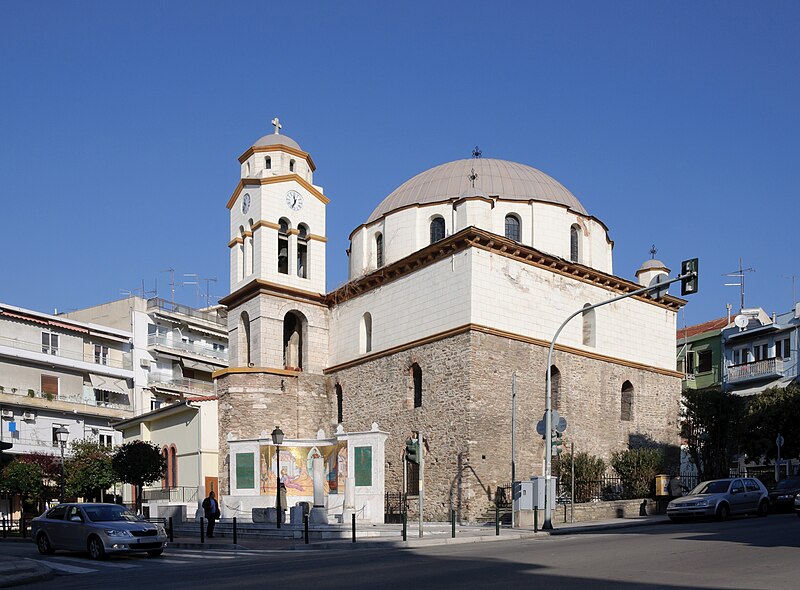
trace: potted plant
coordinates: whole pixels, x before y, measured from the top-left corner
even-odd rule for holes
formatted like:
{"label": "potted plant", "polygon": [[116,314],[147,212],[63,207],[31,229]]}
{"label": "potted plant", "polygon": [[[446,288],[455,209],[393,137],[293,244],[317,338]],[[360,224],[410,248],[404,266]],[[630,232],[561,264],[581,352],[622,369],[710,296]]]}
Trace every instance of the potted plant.
{"label": "potted plant", "polygon": [[35,395],[35,391],[32,389],[28,389],[28,397],[29,397],[33,398]]}
{"label": "potted plant", "polygon": [[47,401],[53,401],[54,397],[52,393],[48,392],[45,395]]}

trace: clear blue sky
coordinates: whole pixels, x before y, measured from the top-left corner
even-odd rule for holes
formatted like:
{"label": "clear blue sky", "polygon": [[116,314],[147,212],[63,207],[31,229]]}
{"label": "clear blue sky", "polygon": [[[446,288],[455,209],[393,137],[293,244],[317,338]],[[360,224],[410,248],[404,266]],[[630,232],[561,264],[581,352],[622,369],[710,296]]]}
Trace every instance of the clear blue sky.
{"label": "clear blue sky", "polygon": [[[655,243],[659,258],[676,271],[682,258],[701,258],[700,293],[692,297],[678,322],[690,324],[724,315],[727,301],[738,307],[738,289],[722,285],[740,261],[757,271],[747,275],[747,305],[782,312],[792,307],[792,274],[800,275],[797,241],[800,134],[800,3],[796,2],[331,2],[41,2],[0,3],[0,241],[0,301],[43,311],[80,308],[120,297],[121,291],[158,285],[160,295],[169,297],[167,268],[175,268],[178,282],[188,273],[218,278],[212,295],[228,293],[228,211],[224,207],[238,179],[237,156],[271,128],[269,121],[279,115],[287,133],[311,153],[318,167],[315,178],[328,195],[328,289],[345,282],[347,237],[388,193],[413,175],[440,163],[465,157],[478,144],[485,155],[534,165],[562,182],[611,230],[616,274],[630,279]],[[177,288],[177,299],[193,305],[200,301],[193,285]]]}

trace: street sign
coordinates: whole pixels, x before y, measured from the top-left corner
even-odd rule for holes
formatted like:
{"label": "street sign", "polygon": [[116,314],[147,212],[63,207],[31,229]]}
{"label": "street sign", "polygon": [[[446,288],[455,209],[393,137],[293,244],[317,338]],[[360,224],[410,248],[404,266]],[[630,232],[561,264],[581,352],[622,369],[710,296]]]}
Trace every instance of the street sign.
{"label": "street sign", "polygon": [[566,430],[567,426],[567,421],[565,417],[560,417],[558,421],[554,427],[557,433],[562,433]]}
{"label": "street sign", "polygon": [[776,439],[776,444],[778,447],[782,447],[784,444],[784,438],[783,436],[779,434]]}
{"label": "street sign", "polygon": [[536,431],[539,435],[544,437],[546,432],[546,424],[544,420],[540,420],[537,424],[536,427]]}

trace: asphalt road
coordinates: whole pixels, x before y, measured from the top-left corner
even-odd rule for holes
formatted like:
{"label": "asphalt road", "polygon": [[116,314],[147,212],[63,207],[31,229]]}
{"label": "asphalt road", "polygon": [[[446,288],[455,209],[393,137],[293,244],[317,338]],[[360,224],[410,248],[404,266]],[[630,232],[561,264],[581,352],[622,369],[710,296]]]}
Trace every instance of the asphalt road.
{"label": "asphalt road", "polygon": [[708,588],[721,589],[792,589],[800,587],[800,520],[793,513],[759,518],[734,519],[727,522],[698,522],[647,526],[611,531],[552,536],[529,540],[432,547],[420,549],[309,551],[249,551],[233,553],[169,550],[159,559],[135,556],[117,558],[98,564],[84,557],[58,553],[52,557],[39,556],[34,546],[14,543],[0,544],[0,552],[61,565],[57,578],[25,588],[84,589],[88,587],[206,589],[235,588],[264,590],[277,584],[282,588],[404,588],[414,590],[441,588],[486,588],[607,589],[663,589]]}

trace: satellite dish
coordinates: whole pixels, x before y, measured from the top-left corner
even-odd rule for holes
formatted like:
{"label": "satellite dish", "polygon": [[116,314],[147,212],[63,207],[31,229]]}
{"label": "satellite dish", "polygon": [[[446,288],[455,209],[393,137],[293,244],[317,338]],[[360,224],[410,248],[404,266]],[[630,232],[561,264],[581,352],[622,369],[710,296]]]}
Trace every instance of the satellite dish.
{"label": "satellite dish", "polygon": [[[667,295],[669,286],[665,285],[653,289],[648,292],[649,297],[655,300],[659,299]],[[656,287],[662,283],[665,283],[668,279],[668,275],[662,273],[654,276],[648,286],[651,287]]]}
{"label": "satellite dish", "polygon": [[739,314],[741,315],[737,315],[734,319],[734,323],[738,328],[742,329],[746,328],[749,322],[748,318],[744,315]]}

